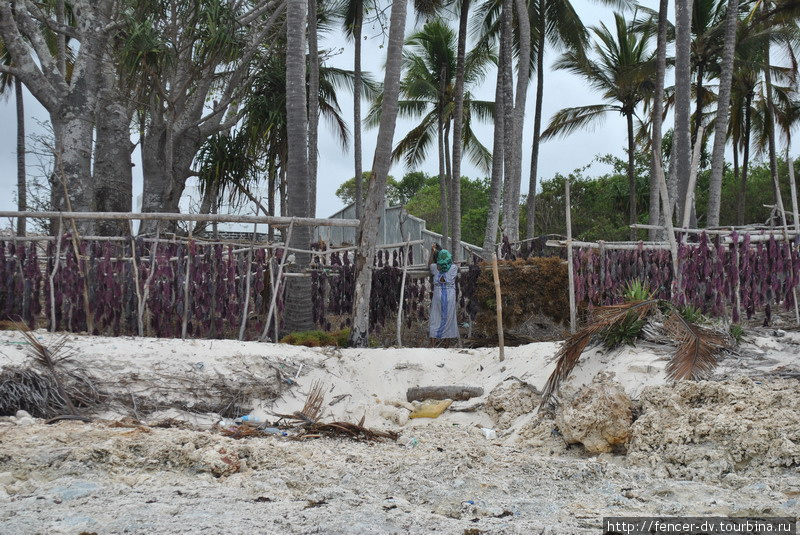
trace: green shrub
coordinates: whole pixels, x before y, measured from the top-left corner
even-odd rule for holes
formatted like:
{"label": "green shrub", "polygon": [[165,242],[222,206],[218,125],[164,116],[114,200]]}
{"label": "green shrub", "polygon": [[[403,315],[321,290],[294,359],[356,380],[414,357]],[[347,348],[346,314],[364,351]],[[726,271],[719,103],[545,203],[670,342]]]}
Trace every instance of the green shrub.
{"label": "green shrub", "polygon": [[691,323],[696,324],[703,323],[706,319],[701,310],[697,307],[690,305],[686,305],[678,311],[683,318],[687,321]]}
{"label": "green shrub", "polygon": [[318,330],[297,332],[289,334],[280,340],[280,342],[292,345],[311,347],[333,346],[342,347],[347,347],[350,331],[349,329],[343,329],[339,331],[327,332]]}
{"label": "green shrub", "polygon": [[647,282],[640,279],[635,279],[628,282],[622,292],[622,296],[627,302],[636,301],[643,301],[652,299],[653,297]]}
{"label": "green shrub", "polygon": [[608,349],[613,349],[623,344],[635,346],[635,340],[639,337],[647,319],[639,319],[637,314],[629,312],[622,321],[611,325],[605,329],[600,333],[600,337],[604,346]]}
{"label": "green shrub", "polygon": [[745,333],[744,328],[740,325],[736,324],[732,324],[729,329],[729,334],[734,340],[737,347],[741,342],[744,337]]}

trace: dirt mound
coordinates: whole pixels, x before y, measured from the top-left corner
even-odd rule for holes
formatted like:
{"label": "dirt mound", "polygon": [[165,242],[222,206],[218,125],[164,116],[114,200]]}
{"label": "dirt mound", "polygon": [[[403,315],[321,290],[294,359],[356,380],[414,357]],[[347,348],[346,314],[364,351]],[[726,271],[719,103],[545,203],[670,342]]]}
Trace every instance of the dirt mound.
{"label": "dirt mound", "polygon": [[767,383],[755,382],[747,377],[731,381],[715,382],[682,382],[675,385],[646,388],[641,394],[642,414],[634,423],[627,461],[633,466],[650,467],[657,476],[696,480],[717,479],[733,472],[743,474],[800,467],[800,382],[793,380],[778,380]]}

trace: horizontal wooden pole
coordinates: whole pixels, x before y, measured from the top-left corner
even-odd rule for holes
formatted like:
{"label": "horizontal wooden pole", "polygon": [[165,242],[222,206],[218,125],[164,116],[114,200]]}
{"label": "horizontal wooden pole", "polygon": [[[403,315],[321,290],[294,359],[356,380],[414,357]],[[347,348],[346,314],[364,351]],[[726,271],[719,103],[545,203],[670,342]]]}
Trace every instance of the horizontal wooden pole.
{"label": "horizontal wooden pole", "polygon": [[208,214],[152,213],[98,212],[32,212],[0,211],[0,218],[8,217],[43,218],[49,219],[58,218],[88,220],[147,220],[170,221],[200,221],[209,222],[252,223],[274,225],[287,225],[294,221],[296,225],[308,226],[359,227],[360,221],[356,219],[332,219],[268,216],[250,216],[226,214]]}

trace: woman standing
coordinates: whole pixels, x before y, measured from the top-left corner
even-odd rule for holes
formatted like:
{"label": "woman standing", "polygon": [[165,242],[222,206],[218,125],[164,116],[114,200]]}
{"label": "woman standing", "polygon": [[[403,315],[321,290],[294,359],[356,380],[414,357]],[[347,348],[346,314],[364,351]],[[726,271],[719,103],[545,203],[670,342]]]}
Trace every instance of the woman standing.
{"label": "woman standing", "polygon": [[430,270],[433,277],[433,294],[429,318],[429,336],[433,339],[451,339],[459,337],[457,321],[457,308],[455,282],[458,271],[458,266],[453,264],[451,253],[435,244],[431,256]]}

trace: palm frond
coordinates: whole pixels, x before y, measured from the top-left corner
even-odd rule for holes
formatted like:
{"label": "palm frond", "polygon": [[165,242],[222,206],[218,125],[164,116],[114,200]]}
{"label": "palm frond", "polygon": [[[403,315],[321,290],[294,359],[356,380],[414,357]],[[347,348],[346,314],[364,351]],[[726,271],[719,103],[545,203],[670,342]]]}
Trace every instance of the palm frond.
{"label": "palm frond", "polygon": [[664,327],[680,345],[665,369],[670,380],[692,379],[694,380],[707,378],[713,371],[717,364],[717,357],[722,350],[728,347],[728,341],[726,337],[708,329],[690,323],[677,312],[673,311],[664,323]]}
{"label": "palm frond", "polygon": [[641,320],[648,316],[658,305],[658,300],[647,300],[643,301],[633,301],[617,305],[594,308],[594,321],[567,338],[555,356],[557,363],[543,390],[540,409],[546,406],[563,381],[571,374],[578,362],[582,353],[593,337],[609,327],[621,322],[628,317]]}
{"label": "palm frond", "polygon": [[611,111],[619,111],[618,107],[605,104],[566,108],[561,110],[554,115],[547,127],[541,135],[541,140],[545,140],[557,136],[566,136],[582,128],[586,127],[602,120],[606,112]]}

